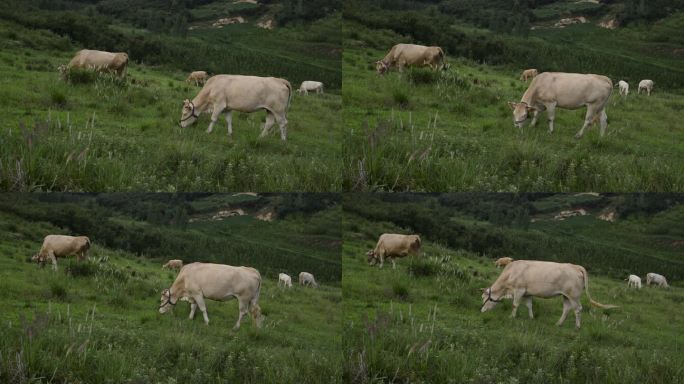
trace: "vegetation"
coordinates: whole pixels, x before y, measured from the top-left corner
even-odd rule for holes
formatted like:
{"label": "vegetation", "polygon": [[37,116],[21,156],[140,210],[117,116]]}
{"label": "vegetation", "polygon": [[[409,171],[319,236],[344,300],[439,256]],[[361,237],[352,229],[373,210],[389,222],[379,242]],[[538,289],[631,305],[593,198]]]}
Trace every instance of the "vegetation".
{"label": "vegetation", "polygon": [[[683,374],[678,322],[683,315],[681,304],[683,300],[681,244],[671,241],[682,238],[682,202],[655,211],[642,209],[629,219],[608,223],[596,219],[596,210],[632,204],[630,195],[594,197],[591,215],[555,221],[552,215],[533,216],[538,220],[525,227],[518,223],[501,225],[465,212],[453,204],[459,201],[480,207],[466,212],[480,211],[480,217],[488,214],[486,207],[506,211],[515,206],[555,205],[556,209],[578,208],[577,201],[588,196],[558,195],[513,195],[449,194],[441,195],[356,195],[344,200],[343,247],[344,381],[357,383],[402,382],[423,383],[565,383],[588,382],[614,383],[625,382],[662,383],[679,382]],[[505,255],[520,259],[541,259],[574,262],[584,265],[590,274],[592,297],[599,302],[621,306],[611,310],[591,308],[585,295],[581,330],[574,330],[572,314],[562,327],[554,326],[563,308],[560,299],[534,299],[535,319],[529,319],[524,307],[515,319],[510,319],[511,301],[506,301],[490,312],[480,314],[480,288],[490,286],[501,272],[494,267],[495,258]],[[367,265],[365,254],[382,232],[406,233],[421,232],[423,256],[398,259],[396,271],[387,263],[383,269]],[[625,280],[627,271],[643,277],[649,268],[665,273],[675,286],[668,290],[644,287],[640,290],[628,289]],[[524,249],[486,247],[495,232],[506,238],[505,244],[525,244]],[[640,258],[605,258],[608,247],[620,248],[624,255],[639,253]],[[550,249],[545,255],[535,252],[542,244],[565,242],[567,249]],[[440,227],[426,228],[430,218],[450,230],[456,225],[465,228],[462,233],[439,231]],[[572,243],[585,248],[585,255],[581,260],[574,258]],[[400,218],[415,214],[416,225],[409,225]],[[635,198],[655,201],[664,196],[643,195]],[[659,231],[666,227],[672,231],[668,236]],[[454,240],[450,242],[443,236],[448,233]],[[481,245],[469,249],[468,242]],[[624,271],[613,276],[610,270]]]}
{"label": "vegetation", "polygon": [[[186,382],[204,383],[230,381],[257,383],[307,382],[340,382],[342,366],[340,320],[341,301],[339,247],[339,205],[333,201],[314,213],[288,215],[286,219],[264,222],[246,216],[226,218],[209,222],[205,214],[194,214],[193,204],[214,205],[219,212],[224,206],[250,208],[235,202],[238,196],[220,195],[5,195],[1,197],[0,217],[1,287],[4,291],[0,321],[4,329],[0,344],[0,381],[9,383],[44,382],[99,382],[103,383]],[[189,262],[197,260],[249,265],[259,268],[263,279],[259,306],[266,317],[262,329],[257,329],[246,319],[239,331],[230,331],[237,314],[237,302],[208,302],[209,326],[204,325],[200,317],[188,321],[189,304],[179,303],[172,314],[160,315],[157,310],[161,290],[172,284],[176,272],[161,270],[162,261],[177,257]],[[88,234],[94,245],[87,262],[59,259],[59,272],[39,267],[28,259],[39,249],[43,236],[49,233]],[[276,287],[278,272],[287,272],[296,279],[297,272],[305,269],[314,273],[321,284],[321,289],[294,288],[287,290]],[[176,211],[186,211],[190,217],[185,228],[153,217],[173,217]],[[270,209],[288,203],[279,196],[258,197],[262,206]],[[138,220],[125,212],[132,207],[141,215],[150,215],[151,220]],[[208,237],[221,243],[221,250],[204,245]],[[325,234],[315,231],[322,225],[330,228]],[[135,236],[146,239],[138,243]],[[302,199],[318,198],[304,195]]]}

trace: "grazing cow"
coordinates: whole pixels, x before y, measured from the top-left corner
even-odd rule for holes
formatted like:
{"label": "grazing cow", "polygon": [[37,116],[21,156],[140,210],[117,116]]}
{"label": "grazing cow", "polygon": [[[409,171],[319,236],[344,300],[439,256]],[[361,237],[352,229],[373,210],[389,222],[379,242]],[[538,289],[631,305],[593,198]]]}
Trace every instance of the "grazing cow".
{"label": "grazing cow", "polygon": [[206,133],[211,133],[213,127],[221,113],[225,110],[227,111],[225,118],[228,126],[228,135],[232,136],[232,111],[253,112],[264,109],[267,113],[266,118],[260,137],[266,136],[276,121],[280,128],[281,139],[285,142],[287,135],[287,120],[286,115],[289,108],[292,92],[292,87],[288,81],[280,78],[233,75],[217,75],[210,78],[195,98],[191,101],[186,99],[183,106],[180,126],[184,128],[196,121],[200,114],[206,111],[212,111],[211,122]]}
{"label": "grazing cow", "polygon": [[584,124],[579,132],[575,135],[577,139],[581,138],[586,128],[600,118],[601,136],[605,135],[605,129],[607,125],[607,116],[605,109],[613,87],[612,82],[608,77],[590,74],[559,73],[553,72],[544,72],[534,78],[519,103],[513,102],[508,103],[513,111],[513,118],[515,126],[522,129],[529,117],[531,111],[533,115],[532,126],[536,124],[538,112],[546,110],[549,121],[549,134],[554,130],[555,108],[576,109],[586,106],[587,110]]}
{"label": "grazing cow", "polygon": [[84,49],[77,52],[68,65],[68,69],[76,68],[81,69],[89,69],[101,72],[114,72],[121,78],[125,77],[129,59],[127,54],[122,52],[116,53],[101,51]]}
{"label": "grazing cow", "polygon": [[170,260],[161,267],[164,269],[174,269],[178,270],[182,269],[183,265],[183,261],[178,259],[172,259],[174,260]]}
{"label": "grazing cow", "polygon": [[621,79],[618,83],[619,91],[620,95],[623,96],[627,96],[629,93],[629,85],[626,81],[622,80]]}
{"label": "grazing cow", "polygon": [[292,283],[291,278],[290,276],[284,273],[279,273],[278,287],[279,286],[284,285],[282,286],[290,288],[292,287]]}
{"label": "grazing cow", "polygon": [[520,301],[524,299],[531,319],[533,318],[532,305],[532,297],[548,298],[558,296],[563,296],[563,312],[556,325],[561,325],[565,320],[570,310],[573,309],[575,313],[575,326],[580,329],[580,316],[582,308],[580,300],[583,288],[592,305],[604,308],[616,308],[616,306],[601,304],[593,300],[589,294],[587,271],[582,266],[565,263],[538,261],[518,260],[511,263],[505,268],[492,286],[483,290],[481,312],[489,311],[505,298],[513,300],[513,309],[511,317],[515,317]]}
{"label": "grazing cow", "polygon": [[323,87],[324,87],[322,82],[312,81],[303,81],[298,91],[301,94],[308,95],[309,90],[310,91],[314,92],[314,91],[318,94],[322,94],[324,89]]}
{"label": "grazing cow", "polygon": [[654,86],[654,82],[651,80],[642,80],[639,82],[638,89],[638,94],[640,94],[643,88],[643,90],[648,93],[646,94],[649,96]]}
{"label": "grazing cow", "polygon": [[392,68],[396,66],[401,73],[406,66],[428,66],[434,70],[446,68],[445,63],[445,56],[443,50],[437,46],[426,47],[428,46],[409,44],[398,44],[393,46],[386,56],[381,60],[376,62],[376,70],[379,75],[384,74]]}
{"label": "grazing cow", "polygon": [[520,80],[526,82],[526,81],[535,77],[539,74],[538,70],[536,69],[527,69],[523,71],[520,77]]}
{"label": "grazing cow", "polygon": [[317,284],[313,275],[313,274],[306,272],[300,272],[299,277],[299,283],[300,285],[309,286],[313,286],[314,288],[318,288],[318,284]]}
{"label": "grazing cow", "polygon": [[53,270],[57,270],[57,263],[56,258],[60,257],[65,258],[71,255],[76,255],[78,262],[86,260],[88,251],[91,245],[89,238],[85,236],[78,236],[78,237],[62,235],[49,235],[44,238],[43,243],[39,252],[33,256],[31,260],[37,262],[42,266],[46,263],[48,259],[52,261]]}
{"label": "grazing cow", "polygon": [[420,251],[421,243],[421,239],[419,235],[386,234],[380,236],[374,249],[367,252],[368,260],[369,265],[373,265],[380,261],[379,267],[382,268],[384,263],[384,258],[389,258],[395,270],[396,266],[394,258],[404,257],[411,253],[418,255]]}
{"label": "grazing cow", "polygon": [[205,84],[208,78],[208,75],[206,71],[192,71],[186,80],[186,83],[189,83],[194,82],[197,87],[200,84]]}
{"label": "grazing cow", "polygon": [[162,292],[159,309],[160,314],[168,312],[181,300],[189,301],[191,305],[189,319],[193,319],[197,306],[203,314],[205,324],[209,324],[205,300],[226,301],[236,297],[239,305],[239,315],[233,330],[239,329],[243,316],[250,312],[251,316],[257,327],[261,326],[262,317],[260,308],[258,304],[261,284],[261,275],[256,269],[242,266],[238,267],[220,264],[206,263],[192,263],[185,266],[179,273],[171,287]]}
{"label": "grazing cow", "polygon": [[659,274],[653,273],[648,273],[646,277],[646,285],[649,286],[652,284],[656,285],[659,287],[663,287],[668,288],[669,286],[665,277]]}
{"label": "grazing cow", "polygon": [[628,287],[631,287],[641,289],[642,287],[641,278],[638,276],[632,274],[626,279],[628,282]]}
{"label": "grazing cow", "polygon": [[504,267],[514,261],[514,259],[510,257],[502,257],[504,258],[500,258],[495,261],[495,265],[497,268],[502,267]]}

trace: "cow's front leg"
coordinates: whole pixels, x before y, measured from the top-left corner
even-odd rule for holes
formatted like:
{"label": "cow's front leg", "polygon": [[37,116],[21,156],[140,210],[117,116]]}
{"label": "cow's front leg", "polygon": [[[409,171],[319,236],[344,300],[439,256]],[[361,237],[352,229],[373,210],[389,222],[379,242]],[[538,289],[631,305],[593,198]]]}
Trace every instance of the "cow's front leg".
{"label": "cow's front leg", "polygon": [[214,109],[212,113],[211,120],[210,124],[206,132],[211,133],[213,129],[213,127],[225,107],[226,106],[214,106]]}
{"label": "cow's front leg", "polygon": [[390,257],[390,261],[392,262],[393,269],[397,269],[396,268],[395,258],[393,256],[391,259]]}
{"label": "cow's front leg", "polygon": [[56,258],[54,251],[49,251],[48,256],[49,259],[51,260],[54,272],[55,271],[59,270],[58,269]]}
{"label": "cow's front leg", "polygon": [[231,137],[233,132],[232,125],[232,110],[228,110],[225,116],[226,123],[227,121],[228,136]]}
{"label": "cow's front leg", "polygon": [[555,114],[555,110],[556,104],[551,104],[546,106],[549,126],[549,134],[553,133],[554,128]]}
{"label": "cow's front leg", "polygon": [[381,253],[379,256],[380,262],[379,268],[382,268],[384,264],[384,254]]}
{"label": "cow's front leg", "polygon": [[513,309],[511,315],[512,318],[515,318],[517,315],[517,310],[519,305],[522,298],[522,294],[521,296],[518,292],[515,292],[513,298]]}
{"label": "cow's front leg", "polygon": [[537,121],[538,114],[538,110],[535,109],[533,112],[533,116],[532,120],[530,124],[530,126],[534,127],[536,125]]}
{"label": "cow's front leg", "polygon": [[199,295],[193,297],[196,303],[203,315],[204,321],[207,326],[209,322],[207,311],[206,304],[205,304],[203,296]]}
{"label": "cow's front leg", "polygon": [[190,320],[194,319],[195,312],[197,307],[197,304],[195,302],[191,302],[191,310],[189,316],[189,318]]}

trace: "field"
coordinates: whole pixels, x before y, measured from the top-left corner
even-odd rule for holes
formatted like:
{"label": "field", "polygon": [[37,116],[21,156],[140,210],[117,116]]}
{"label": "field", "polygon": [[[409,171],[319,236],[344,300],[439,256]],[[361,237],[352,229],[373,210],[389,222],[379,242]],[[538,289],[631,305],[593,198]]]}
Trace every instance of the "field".
{"label": "field", "polygon": [[[481,313],[480,288],[491,286],[500,272],[492,262],[502,254],[486,254],[443,245],[430,234],[421,230],[423,258],[398,259],[395,271],[388,262],[383,269],[368,266],[365,254],[382,232],[413,233],[417,228],[399,225],[393,220],[370,219],[345,211],[343,230],[343,288],[345,381],[361,383],[395,382],[430,383],[561,383],[600,382],[681,383],[684,376],[679,324],[684,316],[681,304],[684,300],[681,281],[672,279],[673,287],[668,290],[645,287],[641,290],[627,289],[624,277],[616,278],[603,274],[601,247],[618,233],[628,238],[638,220],[640,230],[638,240],[624,241],[620,236],[619,245],[625,251],[641,252],[638,245],[659,244],[652,248],[671,260],[662,262],[659,270],[668,271],[668,264],[682,262],[681,248],[667,251],[658,236],[643,233],[656,229],[663,216],[681,215],[681,206],[647,218],[616,222],[612,233],[585,235],[602,227],[602,221],[581,217],[555,222],[532,223],[528,230],[553,238],[572,236],[573,232],[560,229],[567,225],[582,226],[585,244],[591,249],[583,264],[589,272],[591,296],[600,303],[619,305],[617,309],[606,310],[591,308],[585,295],[581,298],[584,307],[581,330],[576,330],[572,313],[560,328],[555,325],[562,311],[561,299],[534,299],[535,319],[529,319],[524,305],[515,319],[510,318],[511,302],[506,300],[491,312]],[[450,210],[453,219],[480,231],[523,231],[516,225],[496,228],[492,223]],[[624,259],[621,266],[644,277],[638,260]],[[353,204],[362,207],[368,205],[357,198]],[[513,253],[514,258],[526,258],[525,253]],[[428,201],[423,205],[428,209],[436,204]],[[404,205],[397,204],[396,210],[404,209]],[[683,230],[679,221],[677,232]]]}
{"label": "field", "polygon": [[[11,14],[0,15],[0,34],[3,38],[0,68],[3,104],[0,110],[6,117],[0,131],[0,185],[3,190],[21,191],[337,191],[341,185],[340,157],[341,123],[339,13],[311,23],[267,31],[249,24],[225,26],[221,29],[203,28],[184,32],[186,36],[150,32],[114,19],[106,29],[88,32],[84,12],[64,14],[64,19],[74,19],[69,36],[56,33],[66,27]],[[233,138],[229,138],[223,116],[219,120],[212,134],[205,134],[211,115],[203,115],[196,125],[182,130],[178,125],[183,99],[193,99],[201,88],[183,82],[190,70],[205,69],[212,74],[225,73],[285,77],[296,90],[302,80],[316,79],[326,83],[326,95],[304,97],[294,94],[288,116],[288,141],[283,143],[275,132],[262,139],[258,138],[266,113],[235,113]],[[123,82],[108,76],[90,76],[78,74],[69,81],[60,80],[56,67],[69,62],[73,53],[84,47],[127,51],[131,59],[127,79]],[[59,23],[59,18],[46,18],[51,23]]]}
{"label": "field", "polygon": [[[123,213],[126,207],[134,207],[137,212],[159,212],[159,206],[170,206],[159,197],[138,198],[129,206],[124,205],[122,195],[96,196],[62,195],[52,200],[68,216],[79,218],[79,208],[98,215],[105,211],[103,207],[119,204],[118,214],[102,219],[101,226],[119,225],[118,239],[90,235],[94,245],[87,263],[59,260],[59,270],[55,273],[48,267],[42,269],[27,260],[39,249],[42,236],[48,233],[71,233],[72,228],[36,218],[38,213],[30,208],[48,205],[32,197],[4,195],[3,204],[13,202],[14,210],[0,209],[2,279],[0,285],[5,293],[2,304],[5,309],[0,317],[4,332],[0,344],[0,381],[16,383],[39,382],[95,382],[108,383],[191,382],[202,383],[230,381],[263,383],[276,382],[340,382],[342,362],[340,350],[341,295],[339,269],[339,251],[326,251],[330,240],[339,245],[339,233],[331,240],[326,234],[314,234],[312,228],[330,220],[340,222],[333,210],[324,210],[309,218],[296,214],[268,223],[245,217],[227,218],[209,227],[204,220],[189,222],[185,230],[173,225],[160,225],[153,219],[139,220]],[[172,284],[176,273],[160,269],[161,263],[172,256],[185,259],[186,252],[180,250],[160,257],[151,250],[142,254],[133,234],[141,231],[149,244],[161,236],[183,237],[205,253],[205,261],[258,266],[263,280],[259,303],[266,318],[261,329],[257,329],[247,317],[238,331],[231,330],[237,316],[237,301],[207,302],[210,325],[204,326],[201,316],[188,320],[189,304],[180,302],[171,314],[160,315],[157,310],[161,290]],[[276,286],[278,271],[286,271],[295,279],[299,270],[312,269],[316,264],[333,271],[330,275],[317,274],[321,289],[305,289],[298,286],[286,291]],[[241,245],[223,245],[223,253],[216,253],[202,244],[202,237],[214,237],[221,233],[235,241],[226,231],[243,229],[239,236],[242,242],[251,240],[254,253],[236,254]],[[204,206],[231,201],[229,197],[194,197],[192,202]],[[308,253],[296,259],[287,254],[294,250]],[[282,254],[283,258],[272,258],[270,254]],[[337,264],[337,274],[328,262]],[[262,239],[248,233],[262,233]]]}
{"label": "field", "polygon": [[[684,73],[681,62],[674,53],[682,43],[675,38],[665,40],[682,21],[681,13],[649,27],[633,27],[612,31],[587,24],[560,29],[532,30],[528,39],[512,36],[499,37],[490,31],[456,23],[452,26],[438,24],[442,19],[435,18],[435,31],[446,31],[429,41],[421,41],[408,34],[400,34],[398,24],[381,24],[380,15],[386,19],[394,16],[389,10],[380,14],[364,11],[345,21],[343,67],[343,94],[345,129],[343,140],[345,189],[360,191],[617,191],[681,191],[684,186],[680,168],[684,167],[681,125],[678,121],[683,109],[682,88]],[[536,127],[515,128],[507,101],[519,101],[528,84],[518,80],[522,68],[538,68],[543,71],[562,71],[607,74],[615,83],[624,78],[631,84],[631,94],[623,100],[614,92],[607,107],[608,125],[606,137],[599,137],[597,125],[588,130],[582,140],[573,138],[583,124],[585,110],[557,110],[554,133],[549,134],[545,113],[541,114]],[[393,44],[404,42],[435,44],[440,38],[447,49],[448,70],[440,73],[416,69],[377,76],[373,63],[382,58]],[[639,79],[657,77],[656,91],[650,97],[635,94]],[[427,24],[432,12],[405,14]],[[416,27],[415,35],[426,32]]]}

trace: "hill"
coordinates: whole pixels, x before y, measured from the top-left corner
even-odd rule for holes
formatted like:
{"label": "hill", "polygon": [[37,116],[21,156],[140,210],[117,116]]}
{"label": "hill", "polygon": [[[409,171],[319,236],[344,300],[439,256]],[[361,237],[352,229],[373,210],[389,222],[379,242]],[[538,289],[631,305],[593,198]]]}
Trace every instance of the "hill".
{"label": "hill", "polygon": [[[627,196],[537,196],[450,194],[434,196],[402,194],[373,196],[345,200],[343,259],[344,323],[345,381],[362,383],[386,382],[559,383],[592,382],[612,383],[623,382],[663,383],[679,382],[682,374],[681,342],[677,325],[683,315],[681,273],[669,279],[677,285],[668,290],[645,287],[640,290],[628,289],[624,280],[626,271],[644,276],[648,268],[669,272],[683,261],[682,250],[663,240],[656,230],[666,216],[676,239],[684,239],[680,217],[682,213],[681,203],[649,214],[644,209],[622,222],[607,223],[590,215],[562,220],[530,223],[526,230],[521,221],[502,225],[500,218],[483,219],[493,212],[512,212],[507,207],[529,207],[540,206],[566,209],[570,206],[600,207],[619,206],[619,199]],[[583,294],[584,311],[581,330],[575,330],[572,316],[560,327],[555,326],[563,307],[560,299],[534,299],[534,319],[529,319],[523,308],[515,319],[510,318],[511,303],[506,300],[491,312],[481,313],[480,288],[490,286],[501,272],[494,267],[494,259],[506,255],[519,259],[541,259],[580,263],[589,271],[591,296],[601,303],[619,305],[618,309],[606,310],[591,308]],[[384,269],[368,266],[365,253],[385,233],[421,233],[423,257],[399,259],[395,270],[386,262]],[[496,249],[491,244],[524,244],[526,250]],[[625,257],[612,258],[605,254],[608,247],[618,245]],[[579,241],[584,249],[582,259],[577,259],[571,247]],[[462,233],[450,232],[455,226],[467,228]],[[639,259],[629,258],[631,252],[641,253]],[[564,242],[564,249],[555,248],[554,242]],[[496,242],[496,234],[507,239],[502,242]],[[548,248],[546,254],[535,253],[542,248]],[[466,208],[454,208],[459,200]],[[435,226],[429,227],[429,218],[434,218]],[[625,271],[613,276],[611,270]],[[407,224],[409,216],[416,225]]]}
{"label": "hill", "polygon": [[[20,196],[2,196],[0,212],[1,286],[6,295],[2,298],[4,335],[0,341],[0,382],[213,382],[218,381],[261,382],[339,382],[341,366],[339,316],[341,302],[339,252],[339,225],[322,234],[318,227],[340,222],[335,203],[310,214],[292,213],[270,222],[239,216],[212,222],[212,227],[190,222],[184,229],[175,221],[194,204],[224,206],[245,197],[186,195],[150,195],[133,199],[128,195],[70,195]],[[207,303],[210,324],[206,327],[200,319],[188,320],[189,305],[181,302],[172,314],[160,315],[157,310],[161,290],[172,284],[176,272],[161,270],[162,261],[178,257],[188,262],[196,260],[255,266],[260,270],[263,280],[259,304],[266,317],[262,329],[257,329],[247,320],[239,331],[230,331],[238,313],[236,301]],[[94,245],[89,254],[90,260],[84,263],[60,259],[58,272],[29,263],[29,259],[40,247],[42,236],[49,233],[88,234]],[[313,271],[322,286],[319,290],[294,287],[286,291],[276,286],[278,272],[287,272],[295,278],[300,270]],[[281,208],[286,206],[282,196],[272,196],[259,203]]]}
{"label": "hill", "polygon": [[[677,169],[683,166],[681,134],[676,117],[681,114],[684,73],[681,58],[684,42],[665,36],[674,35],[684,17],[679,11],[655,22],[608,29],[589,23],[557,28],[525,29],[525,33],[501,32],[469,22],[465,16],[448,8],[449,2],[403,2],[400,6],[354,1],[345,11],[343,72],[345,76],[343,93],[345,124],[348,128],[343,143],[345,163],[344,187],[355,190],[431,191],[460,190],[500,191],[681,191],[682,181]],[[543,112],[536,127],[514,128],[507,101],[518,101],[529,84],[517,80],[523,68],[537,68],[541,71],[557,71],[606,74],[616,83],[622,78],[631,84],[632,94],[622,99],[614,92],[607,107],[608,127],[606,138],[598,138],[598,128],[591,129],[580,141],[572,137],[582,126],[585,110],[557,110],[554,134],[549,134]],[[396,43],[411,43],[443,46],[450,68],[440,73],[417,69],[378,77],[373,66]],[[659,86],[651,97],[634,94],[639,80],[651,77]]]}
{"label": "hill", "polygon": [[[266,13],[247,14],[249,7],[237,13],[251,22],[190,29],[193,23],[206,23],[202,17],[224,18],[226,12],[214,8],[227,2],[175,2],[182,10],[175,11],[164,2],[144,1],[131,8],[129,1],[109,0],[105,1],[13,1],[0,12],[2,95],[5,120],[0,135],[4,144],[0,152],[0,184],[6,190],[98,191],[115,190],[176,191],[225,191],[250,190],[273,191],[327,191],[339,189],[339,147],[341,98],[340,37],[341,14],[333,7],[323,7],[328,13],[315,18],[284,21],[273,29],[260,28],[253,22],[265,15],[280,15],[278,3],[256,8]],[[212,74],[228,73],[284,77],[297,89],[301,81],[315,79],[325,83],[327,95],[312,97],[294,95],[288,117],[288,141],[283,144],[275,133],[258,140],[265,113],[235,113],[233,138],[227,138],[225,124],[221,118],[212,136],[204,132],[209,123],[209,116],[202,116],[196,125],[181,130],[178,126],[183,99],[193,99],[201,89],[184,83],[189,71],[205,70]],[[68,62],[75,52],[84,48],[127,52],[131,60],[126,82],[107,76],[90,76],[79,74],[68,81],[59,80],[57,67]],[[185,18],[162,17],[167,12]]]}

